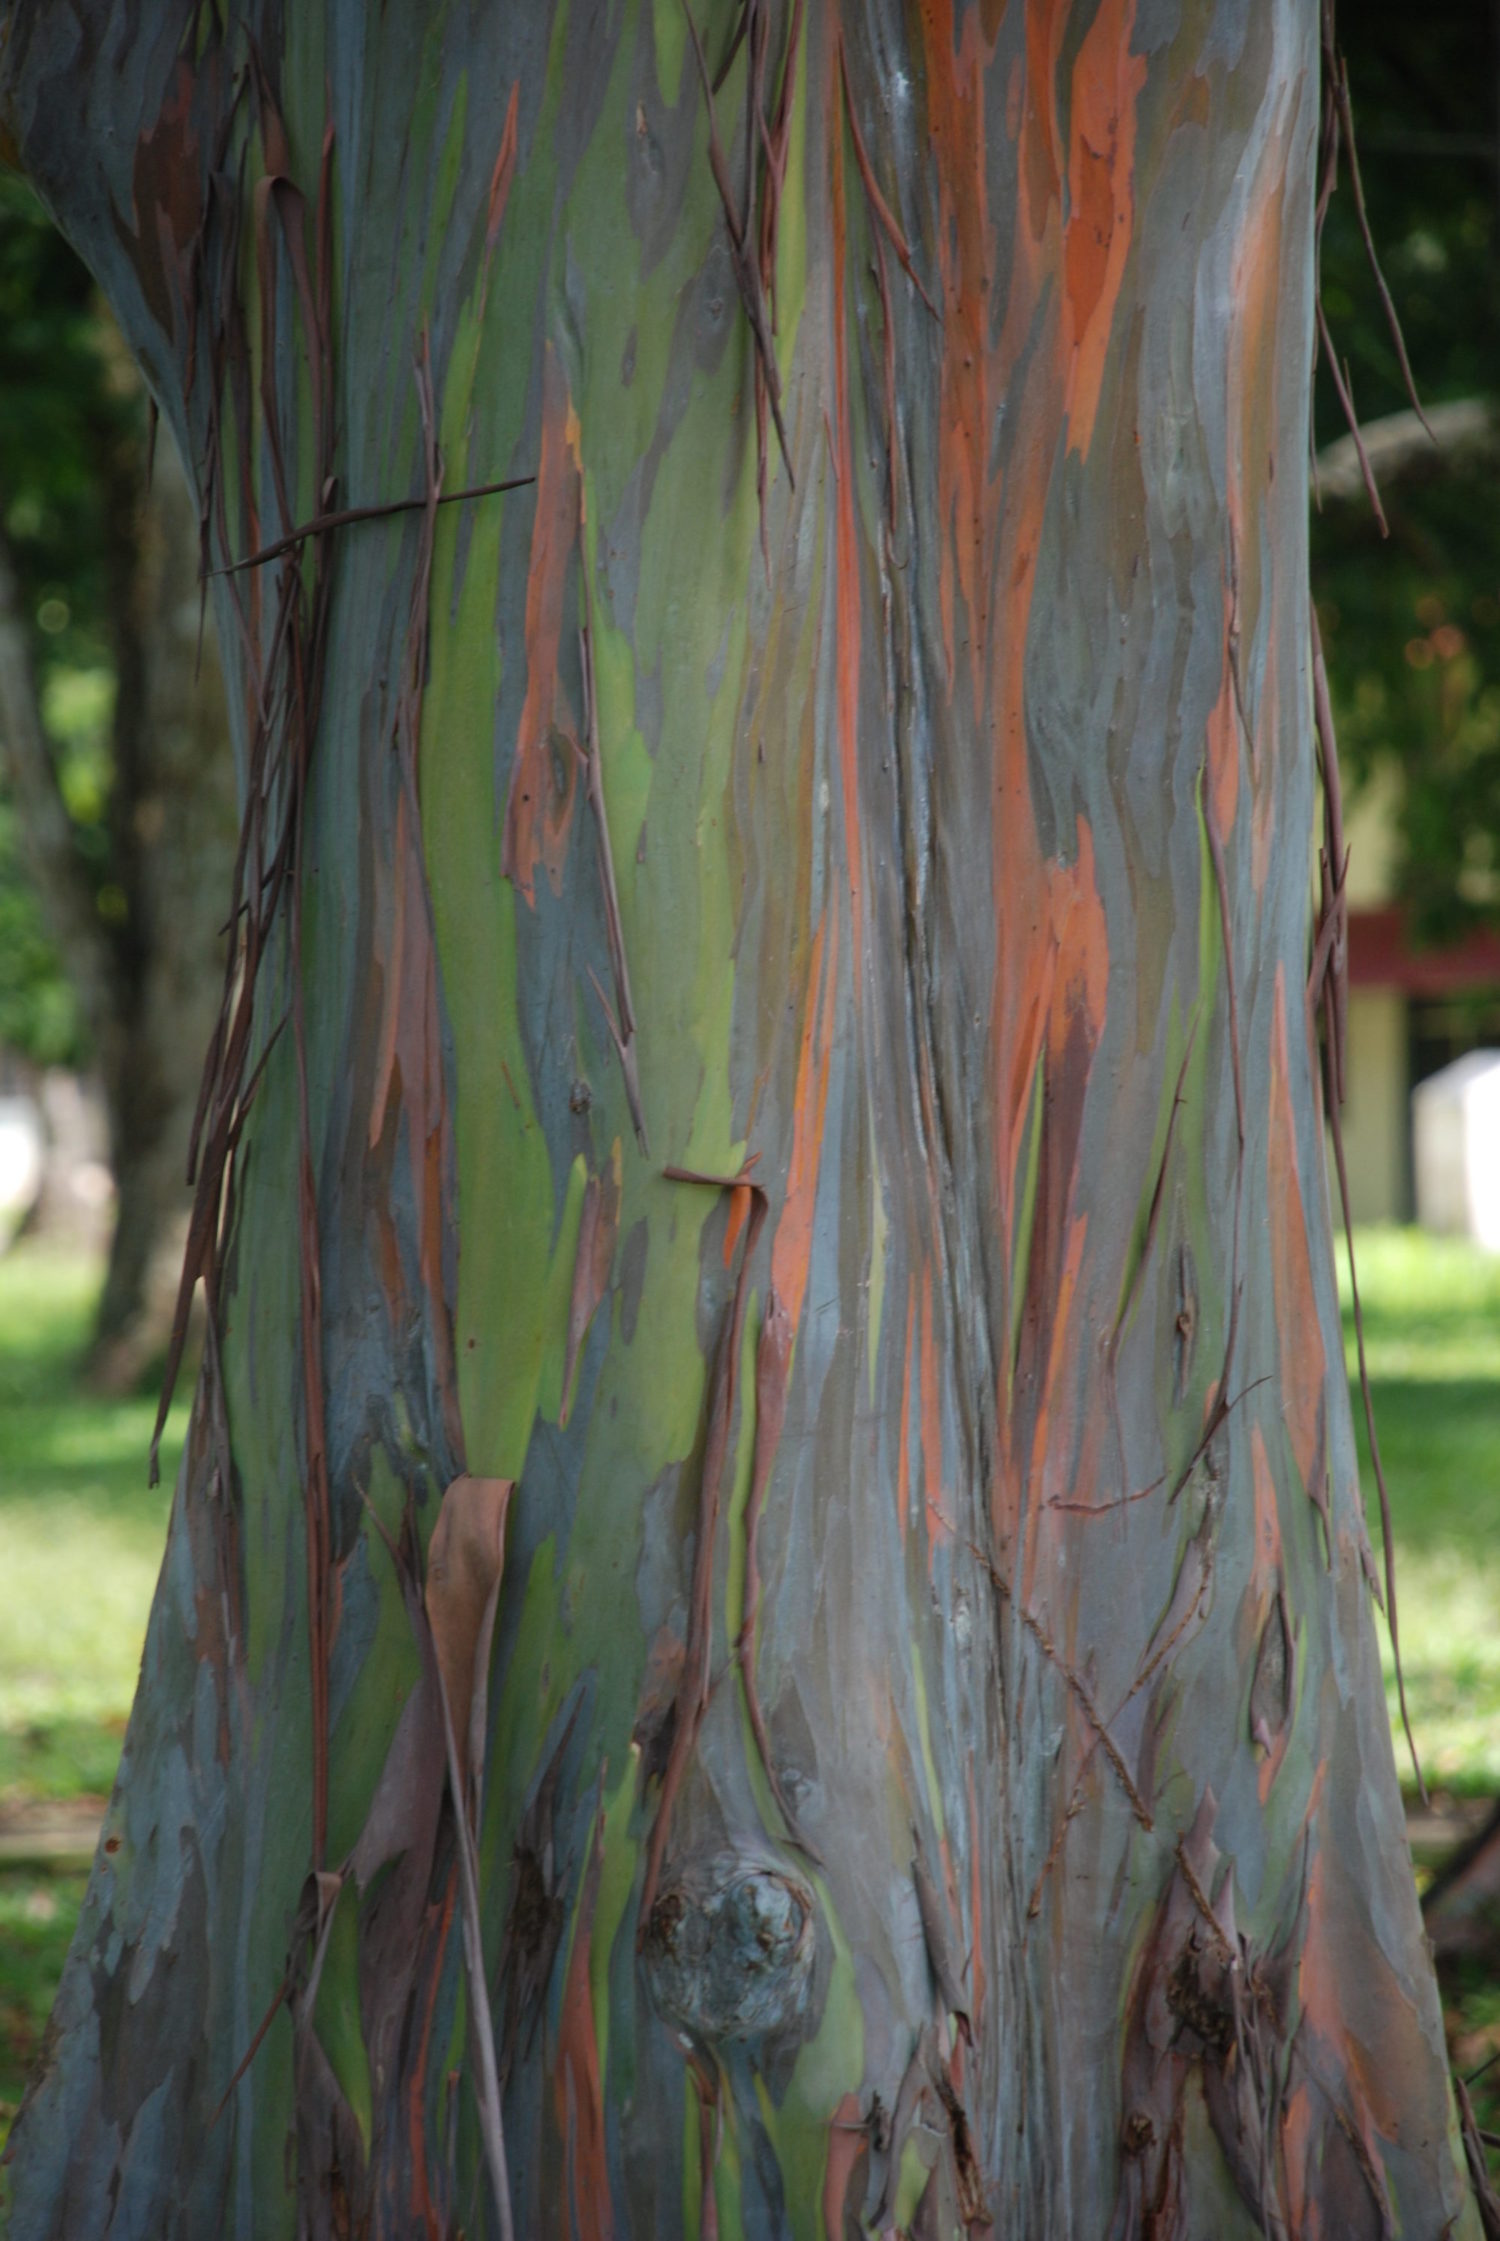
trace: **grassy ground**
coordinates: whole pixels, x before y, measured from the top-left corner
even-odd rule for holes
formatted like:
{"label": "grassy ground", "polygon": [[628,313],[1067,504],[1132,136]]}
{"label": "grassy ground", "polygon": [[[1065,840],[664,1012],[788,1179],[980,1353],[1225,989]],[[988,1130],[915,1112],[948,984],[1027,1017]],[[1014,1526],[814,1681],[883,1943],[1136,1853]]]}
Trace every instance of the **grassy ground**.
{"label": "grassy ground", "polygon": [[[0,1261],[0,1807],[102,1794],[109,1789],[131,1700],[186,1419],[179,1405],[164,1444],[161,1488],[147,1489],[145,1463],[155,1396],[108,1402],[80,1392],[75,1374],[99,1272],[93,1265],[23,1245]],[[1500,1793],[1500,1261],[1408,1231],[1366,1232],[1356,1241],[1372,1381],[1396,1528],[1401,1636],[1414,1723],[1429,1781],[1458,1794]],[[0,1869],[0,2130],[10,2118],[37,2047],[83,1892],[82,1878]],[[1449,2039],[1461,2068],[1474,2068],[1500,2047],[1500,1985],[1473,1967],[1448,1987]],[[1500,2124],[1500,2090],[1480,2120]],[[1500,2086],[1500,2063],[1484,2083]]]}
{"label": "grassy ground", "polygon": [[[1428,1782],[1461,1794],[1500,1793],[1500,1257],[1412,1230],[1369,1230],[1356,1235],[1356,1254],[1379,1441],[1391,1498],[1397,1548],[1398,1621],[1412,1722]],[[1375,1545],[1380,1547],[1380,1526],[1361,1407],[1356,1392],[1356,1425]],[[1341,1271],[1349,1371],[1356,1369],[1346,1266]],[[1387,1642],[1388,1693],[1395,1718],[1394,1675]],[[1410,1759],[1398,1741],[1398,1764],[1409,1781]]]}
{"label": "grassy ground", "polygon": [[[95,1262],[22,1244],[0,1260],[0,1793],[0,1806],[106,1795],[112,1783],[138,1671],[145,1624],[162,1552],[187,1410],[175,1407],[164,1446],[160,1487],[147,1488],[146,1457],[155,1410],[154,1396],[105,1401],[80,1391],[76,1374],[100,1274]],[[0,1871],[0,2130],[7,2124],[36,2051],[84,1892],[81,1877]]]}

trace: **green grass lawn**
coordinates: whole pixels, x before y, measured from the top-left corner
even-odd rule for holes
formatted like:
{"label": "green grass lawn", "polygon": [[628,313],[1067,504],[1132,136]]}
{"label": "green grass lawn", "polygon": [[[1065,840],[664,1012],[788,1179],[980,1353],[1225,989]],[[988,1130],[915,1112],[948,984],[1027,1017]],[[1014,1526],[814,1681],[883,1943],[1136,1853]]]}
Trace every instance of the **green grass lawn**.
{"label": "green grass lawn", "polygon": [[[175,1406],[163,1444],[161,1486],[147,1486],[147,1454],[156,1405],[152,1395],[107,1401],[80,1390],[77,1373],[101,1273],[95,1260],[23,1244],[0,1260],[0,1806],[105,1795],[112,1784],[134,1689],[186,1423],[186,1406]],[[83,1895],[83,1879],[17,1870],[0,1872],[0,2130],[9,2120],[36,2052]]]}
{"label": "green grass lawn", "polygon": [[[76,1375],[99,1273],[93,1263],[23,1244],[0,1262],[0,1805],[104,1794],[113,1780],[162,1548],[187,1410],[175,1407],[163,1449],[162,1486],[149,1490],[145,1470],[155,1396],[110,1401],[81,1392]],[[1414,1725],[1429,1781],[1455,1792],[1500,1792],[1500,1259],[1409,1231],[1365,1232],[1356,1241],[1377,1420],[1396,1524],[1400,1625]],[[19,1870],[0,1872],[0,2126],[9,2118],[34,2055],[82,1896],[82,1879]],[[1500,1991],[1479,1979],[1450,2006],[1450,2026],[1461,2061],[1500,2047]],[[1378,1546],[1379,1526],[1357,1404],[1362,1463]],[[1344,1271],[1349,1366],[1355,1358]]]}
{"label": "green grass lawn", "polygon": [[[1467,1794],[1500,1792],[1500,1256],[1485,1255],[1459,1241],[1395,1229],[1357,1232],[1356,1253],[1377,1428],[1396,1534],[1398,1614],[1408,1701],[1428,1784]],[[1380,1547],[1379,1514],[1356,1386],[1355,1419],[1373,1540]],[[1347,1273],[1340,1253],[1348,1365],[1353,1378],[1356,1366]],[[1393,1722],[1395,1718],[1394,1673],[1387,1640],[1382,1643]],[[1398,1766],[1409,1783],[1411,1761],[1398,1739]]]}
{"label": "green grass lawn", "polygon": [[162,1452],[162,1484],[147,1486],[147,1455],[156,1404],[152,1395],[105,1401],[80,1391],[75,1368],[86,1339],[100,1271],[89,1261],[23,1244],[0,1261],[0,1735],[0,1796],[63,1797],[109,1790],[133,1696],[149,1604],[160,1563],[186,1418],[185,1405],[174,1408]]}

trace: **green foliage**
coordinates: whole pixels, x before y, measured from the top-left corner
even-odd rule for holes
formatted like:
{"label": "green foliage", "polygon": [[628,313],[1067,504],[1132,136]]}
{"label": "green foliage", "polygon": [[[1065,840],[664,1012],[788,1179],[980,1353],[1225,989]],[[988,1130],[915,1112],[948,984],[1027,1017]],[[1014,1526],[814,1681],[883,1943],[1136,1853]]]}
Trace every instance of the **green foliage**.
{"label": "green foliage", "polygon": [[[1397,879],[1419,939],[1442,942],[1500,914],[1500,456],[1421,462],[1382,485],[1391,538],[1384,544],[1366,501],[1331,503],[1313,521],[1313,568],[1346,778],[1367,781],[1384,760],[1400,769],[1404,802]],[[1393,0],[1368,0],[1343,20],[1368,213],[1424,403],[1500,398],[1500,205],[1495,134],[1496,30],[1491,11],[1464,6],[1414,12]],[[1330,206],[1322,252],[1323,300],[1361,419],[1367,423],[1406,408],[1408,399],[1345,177]],[[1316,439],[1324,446],[1345,431],[1326,363],[1317,376]]]}
{"label": "green foliage", "polygon": [[[39,693],[79,851],[106,919],[116,890],[111,877],[109,724],[113,683],[109,606],[110,502],[106,462],[112,448],[141,441],[142,414],[138,385],[126,369],[92,280],[23,181],[0,174],[0,509],[30,632]],[[0,1042],[44,1062],[76,1062],[83,1053],[84,1025],[29,877],[16,813],[0,787]]]}

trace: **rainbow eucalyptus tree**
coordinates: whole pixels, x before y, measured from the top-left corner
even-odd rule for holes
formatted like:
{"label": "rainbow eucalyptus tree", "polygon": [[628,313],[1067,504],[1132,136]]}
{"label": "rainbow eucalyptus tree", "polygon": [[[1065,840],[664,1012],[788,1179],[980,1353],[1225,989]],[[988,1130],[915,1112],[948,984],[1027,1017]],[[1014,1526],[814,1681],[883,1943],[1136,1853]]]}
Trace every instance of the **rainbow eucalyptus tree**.
{"label": "rainbow eucalyptus tree", "polygon": [[707,1],[495,8],[82,0],[9,14],[2,101],[12,148],[102,279],[192,473],[237,726],[243,817],[232,968],[205,1078],[188,1278],[205,1286],[211,1331],[120,1778],[11,2171],[21,2235],[56,2234],[1428,2236],[1474,2234],[1384,1710],[1334,1280],[1311,990],[1337,968],[1337,892],[1314,950],[1307,866],[1316,787],[1304,514],[1319,93],[1314,0]]}

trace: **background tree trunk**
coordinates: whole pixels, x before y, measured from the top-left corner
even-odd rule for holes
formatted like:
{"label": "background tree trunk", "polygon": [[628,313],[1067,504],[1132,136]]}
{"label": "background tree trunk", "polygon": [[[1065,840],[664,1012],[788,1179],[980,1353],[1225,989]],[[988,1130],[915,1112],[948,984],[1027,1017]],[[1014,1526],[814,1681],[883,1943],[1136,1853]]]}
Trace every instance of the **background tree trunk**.
{"label": "background tree trunk", "polygon": [[117,687],[113,722],[108,865],[104,883],[79,850],[43,717],[14,565],[0,542],[0,720],[6,776],[19,809],[31,875],[88,1024],[108,1116],[117,1213],[92,1347],[91,1374],[110,1387],[128,1387],[166,1347],[191,1198],[184,1175],[204,1052],[217,1014],[225,966],[224,899],[229,890],[238,823],[227,713],[216,647],[200,641],[197,514],[179,460],[164,446],[148,486],[140,445],[111,410],[81,431],[86,463],[101,479],[107,539],[104,572]]}
{"label": "background tree trunk", "polygon": [[[1334,1283],[1307,979],[1312,788],[1305,521],[1317,9],[1296,4],[755,6],[494,10],[135,12],[11,20],[3,98],[20,155],[105,283],[192,465],[217,563],[285,549],[216,585],[245,801],[236,974],[212,1060],[197,1233],[213,1324],[125,1761],[13,2171],[22,2234],[495,2231],[502,2188],[519,2232],[1137,2235],[1473,2234],[1383,1706]],[[439,496],[524,473],[533,488],[439,507]]]}
{"label": "background tree trunk", "polygon": [[124,463],[121,532],[117,593],[119,700],[116,712],[115,864],[127,886],[128,908],[117,952],[113,1002],[96,1031],[107,1094],[117,1206],[108,1270],[96,1318],[92,1369],[96,1379],[119,1388],[134,1382],[167,1345],[191,1202],[185,1175],[202,1063],[220,1003],[227,945],[223,925],[238,823],[228,717],[216,646],[202,639],[196,508],[169,443],[161,447],[147,487],[139,458]]}

